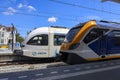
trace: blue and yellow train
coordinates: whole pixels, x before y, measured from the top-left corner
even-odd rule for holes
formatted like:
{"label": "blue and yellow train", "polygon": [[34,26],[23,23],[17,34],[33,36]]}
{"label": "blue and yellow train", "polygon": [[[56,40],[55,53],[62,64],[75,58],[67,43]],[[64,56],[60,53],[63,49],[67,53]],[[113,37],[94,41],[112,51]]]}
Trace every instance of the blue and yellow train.
{"label": "blue and yellow train", "polygon": [[101,20],[101,21],[90,20],[90,21],[83,23],[81,23],[70,29],[70,30],[66,36],[64,43],[61,45],[60,54],[59,54],[62,60],[70,64],[75,64],[80,63],[86,61],[96,61],[110,59],[116,58],[120,58],[120,23],[105,21]]}

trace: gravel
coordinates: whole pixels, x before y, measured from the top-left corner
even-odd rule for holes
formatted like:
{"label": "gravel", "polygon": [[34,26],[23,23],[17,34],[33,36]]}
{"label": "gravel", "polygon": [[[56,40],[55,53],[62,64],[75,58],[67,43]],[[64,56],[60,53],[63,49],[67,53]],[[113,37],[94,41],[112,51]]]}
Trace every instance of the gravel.
{"label": "gravel", "polygon": [[25,64],[15,65],[11,65],[5,66],[7,65],[3,66],[0,66],[0,73],[5,73],[12,72],[25,71],[29,70],[42,69],[48,68],[48,66],[55,67],[66,65],[65,63],[61,62],[53,62],[55,63],[50,63],[36,64]]}

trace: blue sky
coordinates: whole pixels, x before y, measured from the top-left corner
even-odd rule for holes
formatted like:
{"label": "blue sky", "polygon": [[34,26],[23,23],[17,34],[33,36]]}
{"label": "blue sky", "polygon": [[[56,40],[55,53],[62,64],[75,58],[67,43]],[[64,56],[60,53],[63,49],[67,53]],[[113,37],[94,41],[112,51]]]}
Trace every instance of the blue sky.
{"label": "blue sky", "polygon": [[[27,37],[27,32],[34,29],[34,28],[43,27],[48,27],[52,25],[62,26],[66,26],[66,27],[70,28],[79,23],[80,22],[88,21],[89,20],[93,19],[100,20],[104,20],[115,21],[120,22],[120,4],[113,2],[108,2],[110,1],[105,2],[101,2],[101,0],[0,0],[1,5],[0,6],[0,24],[7,26],[11,26],[11,23],[13,23],[17,29],[21,36],[25,37],[26,35]],[[54,2],[56,1],[60,1],[60,2]],[[65,4],[64,5],[63,3],[64,2]],[[66,4],[66,3],[70,3],[68,4]]]}

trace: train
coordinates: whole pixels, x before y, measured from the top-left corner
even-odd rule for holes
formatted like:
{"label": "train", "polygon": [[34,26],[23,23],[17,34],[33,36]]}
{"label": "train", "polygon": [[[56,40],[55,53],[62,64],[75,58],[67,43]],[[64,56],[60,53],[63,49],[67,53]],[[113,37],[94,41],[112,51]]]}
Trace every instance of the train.
{"label": "train", "polygon": [[96,21],[98,20],[91,20],[86,22],[80,23],[77,25],[71,28],[67,34],[65,39],[61,46],[59,54],[59,58],[63,61],[69,64],[77,64],[87,62],[108,60],[113,59],[120,58],[120,23],[116,22],[102,20]]}
{"label": "train", "polygon": [[69,30],[68,28],[60,26],[51,26],[49,27],[41,27],[34,30],[30,32],[21,45],[21,49],[19,50],[14,50],[14,54],[16,55],[20,55],[33,58],[55,58],[59,52],[59,51],[61,44],[64,40],[66,35]]}

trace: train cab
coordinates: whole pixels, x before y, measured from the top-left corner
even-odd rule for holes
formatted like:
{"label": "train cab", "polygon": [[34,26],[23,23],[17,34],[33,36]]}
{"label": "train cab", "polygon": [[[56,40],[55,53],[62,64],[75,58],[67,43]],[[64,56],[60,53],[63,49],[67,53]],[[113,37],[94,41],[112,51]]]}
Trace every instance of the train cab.
{"label": "train cab", "polygon": [[59,52],[60,47],[65,38],[66,35],[69,29],[65,28],[67,27],[52,26],[50,27],[41,27],[34,30],[28,34],[28,35],[23,42],[21,48],[21,52],[23,53],[17,53],[16,51],[16,54],[18,54],[29,57],[40,58],[52,58],[56,57],[56,56]]}
{"label": "train cab", "polygon": [[102,21],[104,20],[99,21],[91,20],[90,21],[83,23],[81,23],[70,29],[66,36],[65,40],[62,45],[60,50],[60,54],[61,60],[62,60],[66,62],[71,64],[75,64],[90,61],[94,61],[110,59],[116,58],[120,58],[120,23],[113,22],[107,21]]}

